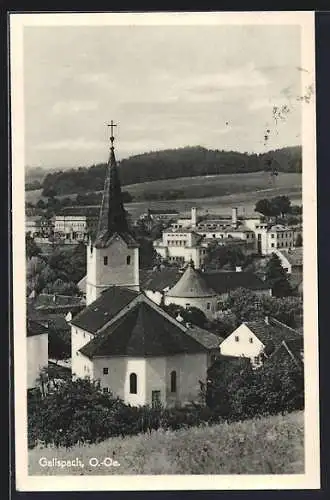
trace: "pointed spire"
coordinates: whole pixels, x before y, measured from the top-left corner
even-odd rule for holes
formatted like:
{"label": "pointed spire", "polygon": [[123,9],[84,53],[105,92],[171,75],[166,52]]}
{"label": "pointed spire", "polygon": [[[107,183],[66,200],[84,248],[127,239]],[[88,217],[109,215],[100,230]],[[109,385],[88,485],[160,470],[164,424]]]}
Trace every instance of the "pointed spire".
{"label": "pointed spire", "polygon": [[110,142],[111,144],[103,195],[99,219],[98,228],[95,244],[96,247],[105,247],[111,236],[116,233],[121,234],[129,234],[129,229],[127,221],[126,214],[123,204],[121,188],[114,149],[114,144],[113,127],[117,126],[111,120],[111,131]]}

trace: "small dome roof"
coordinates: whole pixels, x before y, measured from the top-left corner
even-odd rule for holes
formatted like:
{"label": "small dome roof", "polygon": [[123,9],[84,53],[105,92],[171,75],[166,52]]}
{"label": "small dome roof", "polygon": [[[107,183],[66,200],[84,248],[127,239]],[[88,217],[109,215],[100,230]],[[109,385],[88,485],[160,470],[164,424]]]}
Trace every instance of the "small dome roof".
{"label": "small dome roof", "polygon": [[194,269],[194,266],[190,263],[182,276],[176,284],[167,292],[166,296],[171,297],[194,298],[207,297],[216,296],[216,292],[208,287],[202,275],[198,270]]}

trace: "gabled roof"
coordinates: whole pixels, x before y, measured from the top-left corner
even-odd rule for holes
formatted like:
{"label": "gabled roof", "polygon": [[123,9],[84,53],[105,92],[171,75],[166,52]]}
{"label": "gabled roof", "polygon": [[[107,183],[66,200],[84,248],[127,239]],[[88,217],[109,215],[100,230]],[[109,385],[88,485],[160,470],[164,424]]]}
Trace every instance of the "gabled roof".
{"label": "gabled roof", "polygon": [[273,318],[269,318],[268,323],[264,320],[248,322],[245,323],[248,327],[265,346],[266,355],[272,352],[284,342],[294,342],[297,350],[298,346],[303,347],[303,337],[301,333],[282,323]]}
{"label": "gabled roof", "polygon": [[190,263],[184,273],[179,280],[167,293],[168,297],[193,297],[195,298],[216,296],[216,292],[209,287],[203,277],[202,273],[195,269],[193,265]]}
{"label": "gabled roof", "polygon": [[303,248],[301,247],[295,247],[297,248],[289,249],[282,249],[279,251],[288,261],[292,266],[303,266]]}
{"label": "gabled roof", "polygon": [[35,336],[37,335],[48,334],[48,330],[44,325],[37,321],[27,318],[27,337]]}
{"label": "gabled roof", "polygon": [[209,331],[199,327],[195,325],[190,325],[187,329],[187,334],[202,344],[206,348],[209,350],[215,349],[219,350],[220,345],[224,339],[217,335]]}
{"label": "gabled roof", "polygon": [[101,294],[99,298],[89,305],[74,318],[72,319],[71,324],[92,333],[96,332],[105,325],[118,314],[118,313],[138,296],[140,292],[133,291],[123,287],[119,287],[112,286],[107,289]]}
{"label": "gabled roof", "polygon": [[168,287],[172,287],[181,277],[182,275],[177,268],[163,268],[165,269],[149,270],[145,270],[141,269],[139,277],[140,277],[140,287],[145,290],[161,291]]}
{"label": "gabled roof", "polygon": [[251,272],[240,271],[242,272],[230,271],[229,272],[225,271],[203,272],[203,276],[205,276],[205,280],[208,285],[219,294],[227,293],[231,291],[239,288],[243,288],[253,290],[268,290],[271,288],[267,282],[263,281],[257,276]]}
{"label": "gabled roof", "polygon": [[88,343],[80,349],[81,353],[90,358],[101,356],[161,356],[188,353],[196,353],[208,351],[207,345],[216,346],[215,338],[212,343],[212,334],[197,328],[194,334],[177,322],[157,306],[149,304],[147,300],[141,300],[117,320],[103,330]]}
{"label": "gabled roof", "polygon": [[301,344],[294,341],[283,341],[264,361],[264,363],[276,363],[281,360],[287,358],[290,364],[293,363],[300,369],[303,370],[304,363],[303,358],[303,350]]}

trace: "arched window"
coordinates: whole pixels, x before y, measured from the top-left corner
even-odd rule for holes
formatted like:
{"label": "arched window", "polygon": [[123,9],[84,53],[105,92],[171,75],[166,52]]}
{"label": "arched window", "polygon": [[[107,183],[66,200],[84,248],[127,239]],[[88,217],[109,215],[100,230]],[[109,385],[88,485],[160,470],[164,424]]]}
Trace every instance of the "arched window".
{"label": "arched window", "polygon": [[137,375],[135,373],[131,373],[130,376],[130,393],[133,394],[137,394]]}
{"label": "arched window", "polygon": [[177,382],[176,371],[172,371],[170,375],[171,387],[171,392],[174,393],[177,391]]}
{"label": "arched window", "polygon": [[128,266],[129,264],[130,266],[131,260],[131,256],[127,256],[126,261]]}

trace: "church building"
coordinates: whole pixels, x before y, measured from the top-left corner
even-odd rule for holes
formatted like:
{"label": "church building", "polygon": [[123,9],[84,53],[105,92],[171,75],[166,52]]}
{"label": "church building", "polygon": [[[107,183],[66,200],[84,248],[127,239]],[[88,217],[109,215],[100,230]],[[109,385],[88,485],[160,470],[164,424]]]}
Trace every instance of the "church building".
{"label": "church building", "polygon": [[206,382],[208,368],[220,350],[221,339],[216,335],[196,326],[181,323],[172,317],[140,291],[139,280],[139,247],[129,229],[123,204],[121,189],[114,151],[114,138],[111,132],[111,146],[102,204],[96,237],[90,241],[87,247],[86,308],[71,320],[72,369],[73,377],[88,377],[92,380],[97,380],[103,390],[121,398],[124,402],[135,406],[160,403],[166,406],[180,406],[198,401],[200,397],[200,385]]}

